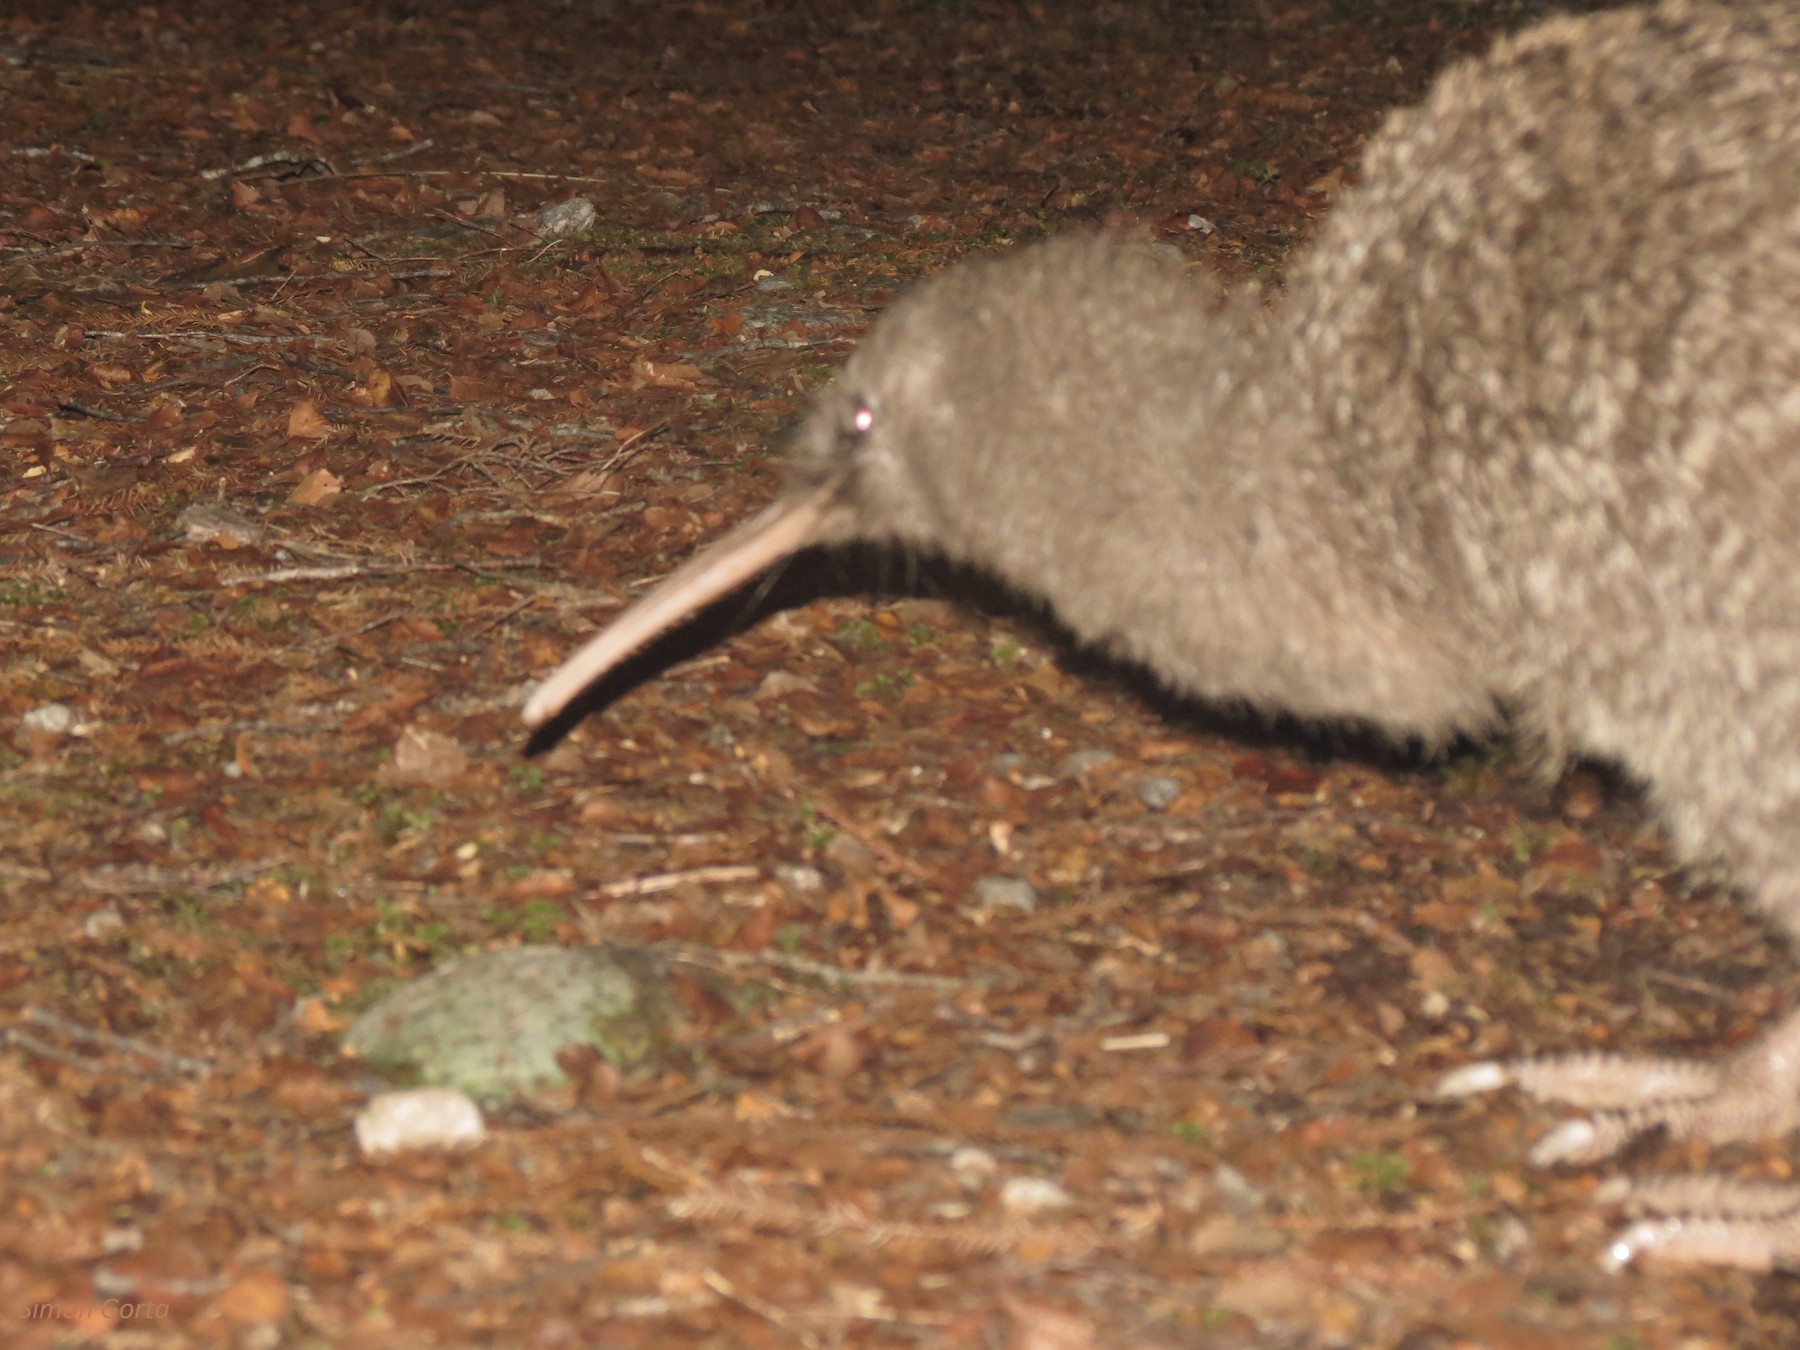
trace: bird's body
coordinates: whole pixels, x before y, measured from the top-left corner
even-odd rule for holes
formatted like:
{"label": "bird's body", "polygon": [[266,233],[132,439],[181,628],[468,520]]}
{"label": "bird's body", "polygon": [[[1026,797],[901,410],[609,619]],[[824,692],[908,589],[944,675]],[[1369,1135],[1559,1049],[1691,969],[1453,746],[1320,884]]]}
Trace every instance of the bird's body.
{"label": "bird's body", "polygon": [[[642,641],[800,543],[881,540],[975,564],[1047,603],[1076,636],[1147,667],[1180,691],[1318,718],[1351,718],[1431,742],[1514,718],[1555,751],[1611,757],[1643,779],[1688,856],[1721,855],[1776,920],[1800,931],[1800,225],[1800,7],[1672,4],[1544,24],[1445,74],[1422,107],[1395,115],[1369,145],[1360,186],[1344,195],[1273,305],[1231,295],[1140,248],[1080,238],[954,269],[887,313],[798,432],[789,491],[775,508],[679,574],[545,684],[525,711],[538,724]],[[1800,1108],[1799,1022],[1778,1030],[1766,1055],[1793,1065],[1782,1085],[1745,1105],[1749,1069],[1692,1074],[1670,1093],[1665,1065],[1605,1065],[1623,1086],[1595,1089],[1593,1063],[1565,1063],[1573,1089],[1525,1072],[1493,1071],[1602,1113],[1552,1156],[1603,1154],[1648,1122],[1719,1136],[1794,1123]]]}

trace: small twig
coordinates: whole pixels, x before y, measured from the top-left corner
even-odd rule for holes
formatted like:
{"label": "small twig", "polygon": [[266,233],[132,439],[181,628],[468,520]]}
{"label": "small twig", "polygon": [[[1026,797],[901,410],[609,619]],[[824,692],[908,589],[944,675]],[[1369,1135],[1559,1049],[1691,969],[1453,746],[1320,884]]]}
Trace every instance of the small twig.
{"label": "small twig", "polygon": [[1735,992],[1724,989],[1715,984],[1686,976],[1651,969],[1645,972],[1645,978],[1683,992],[1690,993],[1719,1004],[1734,1002],[1738,996]]}
{"label": "small twig", "polygon": [[[377,157],[371,163],[387,163],[415,155],[434,146],[436,139],[428,137],[402,148]],[[345,177],[363,176],[358,170],[351,173],[338,176]]]}
{"label": "small twig", "polygon": [[[427,572],[464,571],[480,576],[489,575],[470,564],[459,562],[356,562],[332,566],[290,567],[258,573],[224,573],[219,576],[220,585],[232,586],[283,583],[297,581],[333,581],[365,576],[390,576]],[[534,568],[540,565],[540,560],[534,557],[486,565],[497,570]]]}
{"label": "small twig", "polygon": [[672,270],[655,279],[620,307],[619,314],[623,314],[637,307],[655,291],[668,281],[684,273],[680,270]]}
{"label": "small twig", "polygon": [[263,718],[251,718],[211,724],[163,733],[162,740],[165,745],[175,746],[197,739],[213,738],[250,731],[279,735],[306,736],[316,734],[316,728],[276,722]]}
{"label": "small twig", "polygon": [[268,371],[280,373],[278,367],[259,361],[223,382],[220,388],[228,388],[242,381],[259,372]]}
{"label": "small twig", "polygon": [[285,650],[294,651],[318,649],[336,645],[347,639],[369,632],[405,617],[408,611],[396,611],[348,630],[328,634],[322,637],[291,645]]}
{"label": "small twig", "polygon": [[185,887],[211,890],[227,887],[272,870],[281,864],[273,860],[213,869],[191,868],[165,868],[150,866],[104,867],[75,875],[71,880],[85,890],[103,894],[158,894]]}
{"label": "small twig", "polygon": [[[481,579],[496,581],[515,581],[518,579],[502,576],[498,572],[486,570],[479,565],[468,563],[458,563],[457,569]],[[542,565],[541,559],[535,555],[530,557],[517,559],[503,564],[495,564],[496,567],[518,570],[526,570],[538,568]]]}
{"label": "small twig", "polygon": [[[24,1020],[29,1024],[68,1038],[76,1043],[152,1061],[175,1073],[197,1077],[208,1077],[212,1071],[212,1064],[205,1060],[162,1050],[136,1039],[90,1028],[37,1008],[27,1010]],[[78,1067],[97,1068],[97,1061],[82,1061],[71,1057],[69,1053],[13,1027],[5,1030],[5,1038],[32,1051]]]}
{"label": "small twig", "polygon": [[67,412],[97,420],[131,424],[141,424],[146,420],[141,416],[111,412],[99,409],[70,400],[65,400],[57,405],[58,411]]}
{"label": "small twig", "polygon": [[[627,464],[649,446],[652,439],[668,428],[670,422],[665,420],[638,430],[617,443],[608,458],[596,468],[581,469],[557,482],[547,485],[546,491],[563,495],[569,482],[592,476],[593,488],[591,492],[584,492],[580,496],[597,496],[613,490],[608,486]],[[617,515],[620,508],[615,508],[608,515]],[[634,509],[641,508],[642,503],[638,503]]]}
{"label": "small twig", "polygon": [[656,893],[690,882],[698,884],[722,884],[756,879],[761,875],[760,868],[748,865],[713,865],[678,871],[651,875],[609,883],[599,888],[597,893],[608,898],[618,898]]}
{"label": "small twig", "polygon": [[466,177],[471,176],[538,181],[560,181],[586,183],[611,186],[610,180],[593,177],[562,174],[469,168],[449,170],[384,170],[376,169],[354,170],[336,176],[343,178],[398,177],[428,178],[433,177]]}
{"label": "small twig", "polygon": [[88,1057],[64,1050],[38,1038],[18,1028],[0,1028],[0,1044],[13,1045],[29,1054],[85,1072],[97,1072],[99,1068],[98,1062]]}
{"label": "small twig", "polygon": [[767,1321],[771,1326],[791,1337],[809,1350],[822,1350],[822,1341],[801,1328],[795,1326],[779,1307],[737,1288],[729,1279],[715,1269],[709,1268],[702,1273],[702,1281],[722,1298],[739,1305]]}
{"label": "small twig", "polygon": [[813,959],[770,951],[740,952],[696,947],[682,950],[681,959],[692,964],[735,970],[750,966],[771,967],[835,984],[847,985],[916,987],[951,994],[982,985],[980,980],[889,970],[866,970],[848,969]]}
{"label": "small twig", "polygon": [[340,342],[341,338],[330,335],[308,334],[280,335],[244,334],[210,330],[198,330],[182,332],[135,332],[116,330],[88,330],[87,337],[119,340],[142,339],[172,341],[214,341],[256,344],[302,343],[329,344]]}
{"label": "small twig", "polygon": [[541,597],[534,594],[527,597],[498,615],[461,635],[464,640],[480,637],[497,628],[518,614],[537,603]]}
{"label": "small twig", "polygon": [[431,484],[440,478],[472,462],[472,456],[462,456],[429,474],[383,482],[364,490],[361,495],[366,499],[371,499],[385,491],[414,486]]}
{"label": "small twig", "polygon": [[322,157],[308,153],[292,151],[277,151],[254,156],[237,164],[223,168],[203,170],[197,176],[203,181],[212,181],[229,176],[240,177],[253,172],[266,169],[270,171],[266,176],[278,176],[283,169],[291,170],[290,176],[338,176],[335,167]]}
{"label": "small twig", "polygon": [[[170,283],[171,289],[199,289],[221,282],[235,287],[240,286],[274,284],[283,287],[293,283],[308,282],[338,283],[351,278],[369,276],[370,272],[339,271],[324,273],[293,273],[270,275],[199,279],[178,283]],[[455,274],[449,269],[440,266],[400,270],[383,271],[382,275],[394,280],[425,278],[449,278]]]}
{"label": "small twig", "polygon": [[151,248],[190,249],[196,246],[191,241],[179,239],[130,240],[110,239],[87,239],[71,243],[58,244],[23,230],[10,229],[5,231],[38,240],[46,246],[37,249],[9,248],[4,251],[22,253],[32,258],[46,257],[98,248]]}
{"label": "small twig", "polygon": [[453,565],[423,563],[406,565],[357,563],[332,566],[292,567],[245,575],[223,574],[219,577],[220,584],[229,586],[273,584],[302,581],[332,581],[367,576],[379,576],[438,570],[451,570]]}
{"label": "small twig", "polygon": [[484,234],[503,244],[503,252],[517,251],[518,246],[506,245],[502,236],[496,231],[473,218],[460,216],[452,212],[439,208],[434,210],[431,214],[466,229]]}
{"label": "small twig", "polygon": [[49,158],[59,153],[79,162],[88,163],[99,163],[98,159],[93,155],[59,144],[48,146],[31,146],[14,148],[12,153],[22,158],[30,159]]}
{"label": "small twig", "polygon": [[32,522],[30,528],[63,538],[87,548],[99,547],[97,542],[72,531],[56,526]]}
{"label": "small twig", "polygon": [[809,801],[816,812],[869,849],[889,870],[901,873],[915,880],[927,880],[931,874],[922,865],[895,850],[883,840],[871,834],[844,809],[828,796],[821,792],[810,794]]}
{"label": "small twig", "polygon": [[623,464],[624,458],[628,453],[635,454],[641,449],[640,442],[644,442],[666,430],[671,423],[666,419],[647,427],[639,430],[617,443],[609,460],[603,469],[609,471]]}

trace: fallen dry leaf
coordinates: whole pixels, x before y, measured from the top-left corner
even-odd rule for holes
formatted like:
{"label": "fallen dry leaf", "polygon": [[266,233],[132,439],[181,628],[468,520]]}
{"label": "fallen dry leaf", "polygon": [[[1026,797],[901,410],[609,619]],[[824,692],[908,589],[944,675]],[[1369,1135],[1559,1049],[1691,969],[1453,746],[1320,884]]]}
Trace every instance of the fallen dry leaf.
{"label": "fallen dry leaf", "polygon": [[290,503],[299,506],[312,506],[343,491],[343,482],[328,470],[320,468],[307,475],[291,492],[288,499]]}
{"label": "fallen dry leaf", "polygon": [[636,389],[648,387],[692,390],[707,378],[697,365],[683,362],[660,363],[638,358],[632,365],[631,386]]}
{"label": "fallen dry leaf", "polygon": [[395,746],[392,762],[383,769],[383,781],[401,784],[407,783],[433,787],[446,787],[466,770],[469,762],[467,753],[457,741],[443,733],[410,726],[401,733]]}
{"label": "fallen dry leaf", "polygon": [[292,439],[315,440],[323,439],[331,435],[333,429],[312,400],[299,400],[291,406],[287,421],[287,435]]}
{"label": "fallen dry leaf", "polygon": [[243,1275],[213,1301],[212,1310],[232,1326],[279,1325],[288,1314],[288,1297],[286,1288],[279,1276],[267,1269],[256,1269]]}

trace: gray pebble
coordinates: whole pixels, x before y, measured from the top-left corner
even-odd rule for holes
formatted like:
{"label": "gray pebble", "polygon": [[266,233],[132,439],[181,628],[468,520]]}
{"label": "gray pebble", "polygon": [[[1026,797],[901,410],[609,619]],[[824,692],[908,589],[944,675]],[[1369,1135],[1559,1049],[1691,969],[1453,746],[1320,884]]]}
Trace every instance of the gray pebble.
{"label": "gray pebble", "polygon": [[1037,898],[1036,888],[1023,878],[1007,876],[994,875],[980,878],[975,887],[975,898],[979,907],[990,910],[1008,908],[1027,914],[1035,913]]}
{"label": "gray pebble", "polygon": [[662,962],[638,951],[526,946],[467,954],[402,985],[361,1015],[346,1035],[346,1048],[381,1069],[407,1069],[422,1084],[456,1087],[474,1097],[504,1099],[562,1084],[566,1079],[556,1055],[568,1045],[589,1045],[621,1070],[660,1062],[678,1051],[682,1015],[669,990],[669,978]]}
{"label": "gray pebble", "polygon": [[1240,1216],[1247,1216],[1265,1208],[1267,1197],[1238,1170],[1226,1164],[1222,1164],[1214,1170],[1212,1178],[1213,1184],[1221,1200],[1231,1212]]}
{"label": "gray pebble", "polygon": [[841,872],[849,876],[859,877],[871,875],[876,869],[874,854],[867,844],[847,833],[838,833],[822,848],[822,856]]}
{"label": "gray pebble", "polygon": [[1111,751],[1103,749],[1093,748],[1072,753],[1063,760],[1058,770],[1059,776],[1066,778],[1076,778],[1114,760],[1117,756]]}
{"label": "gray pebble", "polygon": [[1181,794],[1181,784],[1174,778],[1159,775],[1145,778],[1137,785],[1136,794],[1141,803],[1151,811],[1163,811],[1173,804]]}
{"label": "gray pebble", "polygon": [[800,894],[816,893],[824,889],[825,879],[819,869],[808,865],[780,864],[773,868],[774,876],[789,893]]}
{"label": "gray pebble", "polygon": [[209,501],[191,504],[178,515],[175,524],[179,534],[191,543],[219,542],[227,547],[247,547],[260,543],[267,533],[261,525],[242,514],[218,503]]}
{"label": "gray pebble", "polygon": [[51,702],[30,710],[20,717],[20,726],[23,731],[54,735],[65,735],[72,731],[76,723],[76,715],[71,708],[61,702]]}
{"label": "gray pebble", "polygon": [[593,228],[597,219],[597,209],[591,201],[582,197],[575,197],[552,206],[540,212],[535,219],[534,226],[538,233],[549,239],[569,238],[584,234]]}

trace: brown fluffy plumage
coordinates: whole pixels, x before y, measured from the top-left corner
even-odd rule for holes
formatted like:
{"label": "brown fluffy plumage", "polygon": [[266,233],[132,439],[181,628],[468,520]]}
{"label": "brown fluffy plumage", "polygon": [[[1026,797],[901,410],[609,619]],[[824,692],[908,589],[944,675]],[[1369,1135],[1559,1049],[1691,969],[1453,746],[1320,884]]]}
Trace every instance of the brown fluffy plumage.
{"label": "brown fluffy plumage", "polygon": [[[1274,305],[1262,306],[1136,248],[1081,238],[964,266],[921,288],[886,314],[799,431],[784,502],[645,603],[652,610],[572,661],[526,708],[530,722],[548,719],[604,666],[748,571],[801,542],[888,540],[984,567],[1050,606],[1075,635],[1149,668],[1178,690],[1321,718],[1353,718],[1429,742],[1512,715],[1556,750],[1614,758],[1644,780],[1687,856],[1721,855],[1771,915],[1800,930],[1800,47],[1800,10],[1672,3],[1544,24],[1445,74],[1422,107],[1394,115],[1369,145],[1360,186],[1345,194]],[[1600,1111],[1564,1129],[1544,1158],[1595,1157],[1649,1123],[1722,1137],[1796,1122],[1800,1057],[1779,1052],[1793,1025],[1734,1072],[1591,1060],[1478,1069],[1458,1089],[1510,1082]],[[1635,1244],[1705,1257],[1680,1218]]]}

